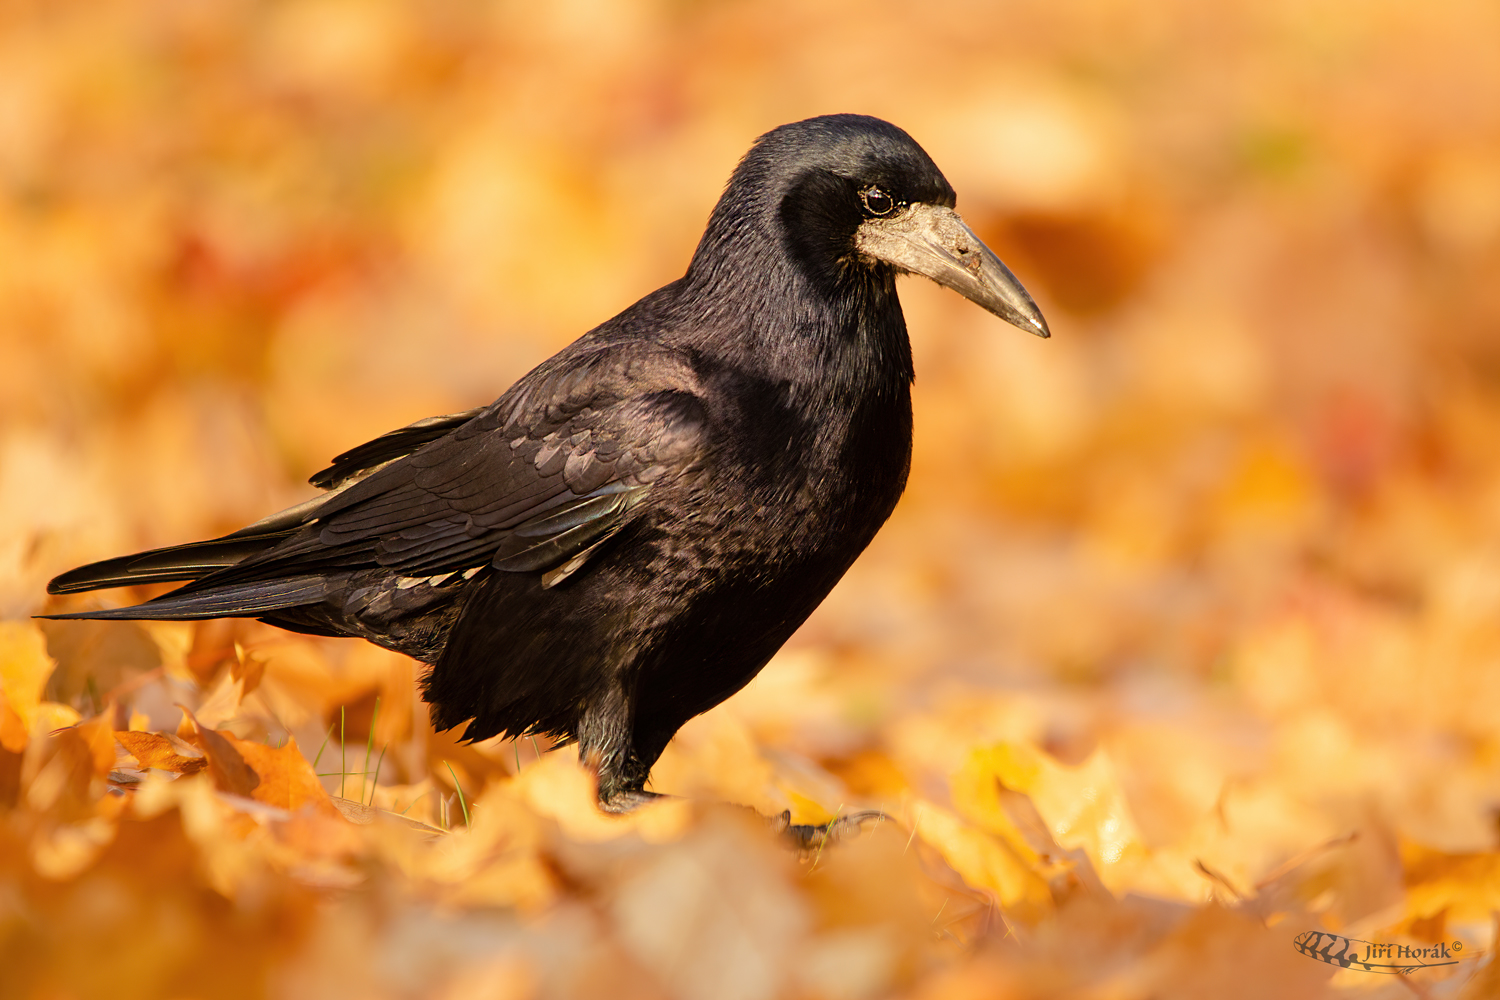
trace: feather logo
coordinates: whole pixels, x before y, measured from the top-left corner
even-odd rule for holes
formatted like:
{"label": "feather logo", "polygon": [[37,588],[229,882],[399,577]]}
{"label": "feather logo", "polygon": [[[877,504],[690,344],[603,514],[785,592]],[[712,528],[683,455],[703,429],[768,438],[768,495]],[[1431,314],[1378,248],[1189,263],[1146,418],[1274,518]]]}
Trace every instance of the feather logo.
{"label": "feather logo", "polygon": [[1458,963],[1464,945],[1457,940],[1422,946],[1351,939],[1323,931],[1305,931],[1294,939],[1294,947],[1305,956],[1343,968],[1352,968],[1375,973],[1405,975],[1420,969],[1453,965]]}

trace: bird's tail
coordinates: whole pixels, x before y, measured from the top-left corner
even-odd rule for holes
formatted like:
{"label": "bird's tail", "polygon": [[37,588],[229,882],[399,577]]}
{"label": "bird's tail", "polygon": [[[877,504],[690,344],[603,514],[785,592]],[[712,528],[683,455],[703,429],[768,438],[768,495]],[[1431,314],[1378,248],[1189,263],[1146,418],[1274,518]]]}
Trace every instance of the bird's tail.
{"label": "bird's tail", "polygon": [[[71,594],[113,587],[200,580],[262,553],[293,533],[295,529],[247,534],[240,532],[216,539],[151,550],[97,562],[66,572],[50,581],[47,588],[50,594]],[[307,575],[261,580],[241,580],[184,587],[137,606],[40,616],[55,619],[189,620],[223,617],[255,616],[270,611],[319,601],[325,594],[325,584],[321,576]]]}
{"label": "bird's tail", "polygon": [[115,587],[194,580],[213,572],[236,564],[248,557],[263,552],[291,532],[279,532],[274,534],[243,537],[231,536],[146,551],[96,562],[71,570],[52,579],[46,586],[49,594],[70,594]]}
{"label": "bird's tail", "polygon": [[230,617],[257,617],[281,609],[320,602],[327,594],[326,580],[317,574],[268,580],[235,582],[199,588],[189,586],[135,606],[58,614],[45,614],[36,617],[58,620],[79,619],[126,620],[196,620]]}

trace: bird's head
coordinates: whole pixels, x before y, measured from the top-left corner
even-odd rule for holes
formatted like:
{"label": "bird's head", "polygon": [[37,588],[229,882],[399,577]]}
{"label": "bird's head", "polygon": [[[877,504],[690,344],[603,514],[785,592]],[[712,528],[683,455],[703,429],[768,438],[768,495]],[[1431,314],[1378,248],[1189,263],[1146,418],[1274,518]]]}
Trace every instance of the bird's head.
{"label": "bird's head", "polygon": [[1020,282],[954,211],[955,192],[927,153],[902,129],[875,117],[837,113],[780,126],[760,137],[736,170],[711,219],[693,266],[710,266],[737,241],[769,234],[779,238],[779,252],[815,285],[833,292],[894,272],[921,274],[955,291],[1020,329],[1048,338],[1050,334],[1042,314]]}

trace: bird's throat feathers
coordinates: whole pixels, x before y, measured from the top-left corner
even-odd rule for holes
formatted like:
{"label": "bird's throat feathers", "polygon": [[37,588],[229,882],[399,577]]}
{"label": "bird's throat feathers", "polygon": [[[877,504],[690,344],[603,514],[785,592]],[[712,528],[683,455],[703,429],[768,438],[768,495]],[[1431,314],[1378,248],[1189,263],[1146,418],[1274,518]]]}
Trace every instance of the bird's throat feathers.
{"label": "bird's throat feathers", "polygon": [[904,394],[914,375],[905,321],[895,287],[895,269],[860,260],[853,246],[858,219],[829,209],[828,187],[841,180],[813,168],[786,185],[765,184],[750,162],[742,165],[716,208],[680,288],[679,302],[703,311],[688,328],[709,333],[712,341],[692,345],[713,353],[725,351],[775,377],[821,387],[821,391],[839,397]]}

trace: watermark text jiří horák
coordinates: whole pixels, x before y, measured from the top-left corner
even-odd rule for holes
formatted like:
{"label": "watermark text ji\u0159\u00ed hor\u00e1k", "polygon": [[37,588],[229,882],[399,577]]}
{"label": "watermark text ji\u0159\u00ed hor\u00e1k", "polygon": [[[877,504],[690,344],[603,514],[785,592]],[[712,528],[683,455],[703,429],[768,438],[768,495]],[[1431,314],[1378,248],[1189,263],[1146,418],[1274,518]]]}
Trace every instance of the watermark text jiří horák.
{"label": "watermark text ji\u0159\u00ed hor\u00e1k", "polygon": [[1408,974],[1419,969],[1457,964],[1463,948],[1462,942],[1456,940],[1429,945],[1410,945],[1387,942],[1375,942],[1348,938],[1322,931],[1306,931],[1296,937],[1293,944],[1302,954],[1328,964],[1370,972],[1388,974]]}

